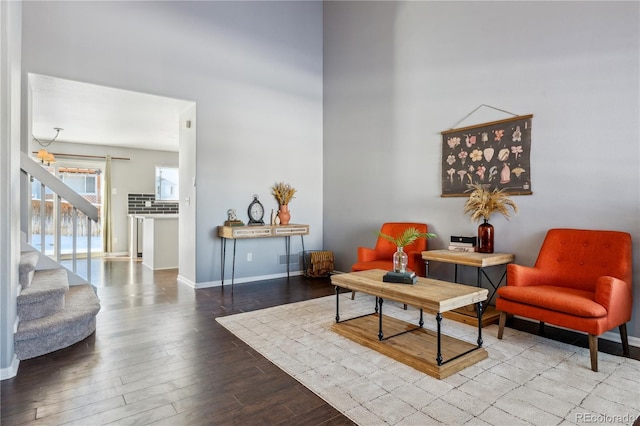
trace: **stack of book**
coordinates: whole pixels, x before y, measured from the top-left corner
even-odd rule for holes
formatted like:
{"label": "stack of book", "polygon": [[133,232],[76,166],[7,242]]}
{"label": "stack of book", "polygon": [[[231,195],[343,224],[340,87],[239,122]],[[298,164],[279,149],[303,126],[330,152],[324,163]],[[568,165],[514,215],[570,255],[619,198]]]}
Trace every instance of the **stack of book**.
{"label": "stack of book", "polygon": [[477,236],[470,237],[466,236],[451,236],[450,242],[448,248],[448,249],[453,251],[470,252],[477,252]]}
{"label": "stack of book", "polygon": [[408,284],[415,284],[418,278],[414,272],[408,272],[404,273],[389,271],[383,277],[383,282],[393,283]]}

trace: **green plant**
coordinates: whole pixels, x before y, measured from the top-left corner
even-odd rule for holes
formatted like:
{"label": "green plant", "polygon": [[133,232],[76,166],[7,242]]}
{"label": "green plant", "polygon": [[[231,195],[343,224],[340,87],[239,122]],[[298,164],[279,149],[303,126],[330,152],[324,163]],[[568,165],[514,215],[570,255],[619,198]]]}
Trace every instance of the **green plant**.
{"label": "green plant", "polygon": [[272,188],[272,194],[278,200],[279,205],[287,205],[294,196],[297,190],[287,183],[281,182],[277,182]]}
{"label": "green plant", "polygon": [[404,232],[396,237],[391,236],[378,231],[377,235],[393,243],[398,247],[404,247],[412,243],[416,240],[420,238],[425,238],[429,239],[437,237],[435,233],[423,233],[419,232],[416,228],[412,227],[410,228],[406,228]]}
{"label": "green plant", "polygon": [[475,184],[470,186],[473,190],[464,207],[464,214],[470,214],[471,220],[476,222],[481,219],[488,220],[493,213],[500,213],[508,220],[510,217],[509,206],[517,214],[518,208],[516,204],[503,190],[496,188],[489,190],[484,186],[479,184]]}

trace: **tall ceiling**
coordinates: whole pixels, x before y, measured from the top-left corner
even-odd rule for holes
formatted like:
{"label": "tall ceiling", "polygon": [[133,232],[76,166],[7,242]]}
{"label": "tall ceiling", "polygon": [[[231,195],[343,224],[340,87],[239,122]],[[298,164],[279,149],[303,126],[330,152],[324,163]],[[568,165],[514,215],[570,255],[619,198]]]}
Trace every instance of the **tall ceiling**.
{"label": "tall ceiling", "polygon": [[35,137],[43,141],[50,141],[56,134],[55,128],[63,128],[57,140],[67,142],[170,151],[178,151],[179,132],[178,127],[178,114],[192,104],[192,102],[95,85],[34,74],[29,74],[29,80],[32,96],[32,130]]}

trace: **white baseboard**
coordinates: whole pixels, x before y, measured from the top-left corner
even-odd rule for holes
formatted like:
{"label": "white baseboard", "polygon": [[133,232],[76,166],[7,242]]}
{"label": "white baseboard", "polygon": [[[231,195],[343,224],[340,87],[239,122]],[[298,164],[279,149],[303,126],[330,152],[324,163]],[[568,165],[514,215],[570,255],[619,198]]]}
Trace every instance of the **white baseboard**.
{"label": "white baseboard", "polygon": [[[126,251],[122,252],[113,252],[103,253],[103,257],[128,257],[130,256],[128,252]],[[93,258],[93,253],[92,256]]]}
{"label": "white baseboard", "polygon": [[196,288],[196,283],[188,279],[181,275],[178,275],[177,278],[178,283],[180,283],[188,286],[192,288]]}
{"label": "white baseboard", "polygon": [[[274,279],[287,277],[287,273],[279,273],[268,275],[256,276],[237,278],[234,281],[234,285],[258,281]],[[198,289],[214,287],[218,287],[222,286],[222,281],[220,280],[213,281],[196,283],[194,288]],[[294,271],[290,272],[289,276],[298,276],[304,273],[301,271]],[[231,286],[231,279],[227,278],[225,281],[225,286]]]}
{"label": "white baseboard", "polygon": [[11,365],[5,368],[0,369],[0,380],[10,379],[11,378],[16,376],[19,368],[20,361],[14,353],[13,358]]}

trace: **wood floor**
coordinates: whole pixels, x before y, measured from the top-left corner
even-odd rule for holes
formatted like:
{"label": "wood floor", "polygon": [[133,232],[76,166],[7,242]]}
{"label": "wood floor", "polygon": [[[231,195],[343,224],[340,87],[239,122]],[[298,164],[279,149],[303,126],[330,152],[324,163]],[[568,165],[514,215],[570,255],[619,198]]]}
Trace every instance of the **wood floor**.
{"label": "wood floor", "polygon": [[[329,295],[334,291],[328,279],[308,279],[297,277],[237,285],[233,294],[229,286],[195,290],[176,283],[176,270],[155,272],[127,259],[112,259],[94,268],[94,281],[98,281],[102,309],[98,317],[96,334],[69,348],[31,360],[22,361],[17,376],[1,382],[1,424],[6,425],[29,424],[76,424],[85,426],[105,424],[160,424],[173,425],[252,424],[338,425],[353,424],[349,420],[215,322],[216,317]],[[548,327],[546,336],[586,347],[586,337]],[[621,354],[621,345],[600,340],[600,351]],[[511,326],[537,332],[537,325],[514,320]],[[640,348],[632,348],[631,357],[640,360]]]}
{"label": "wood floor", "polygon": [[232,294],[230,286],[196,290],[176,283],[176,270],[154,272],[137,262],[122,260],[105,262],[98,271],[102,309],[98,316],[96,333],[72,347],[30,360],[21,361],[17,377],[1,382],[1,424],[6,425],[37,423],[52,425],[69,423],[82,425],[155,423],[173,425],[251,424],[346,425],[352,422],[215,322],[216,317],[324,296],[334,292],[328,279],[307,279],[296,277],[236,285]]}

